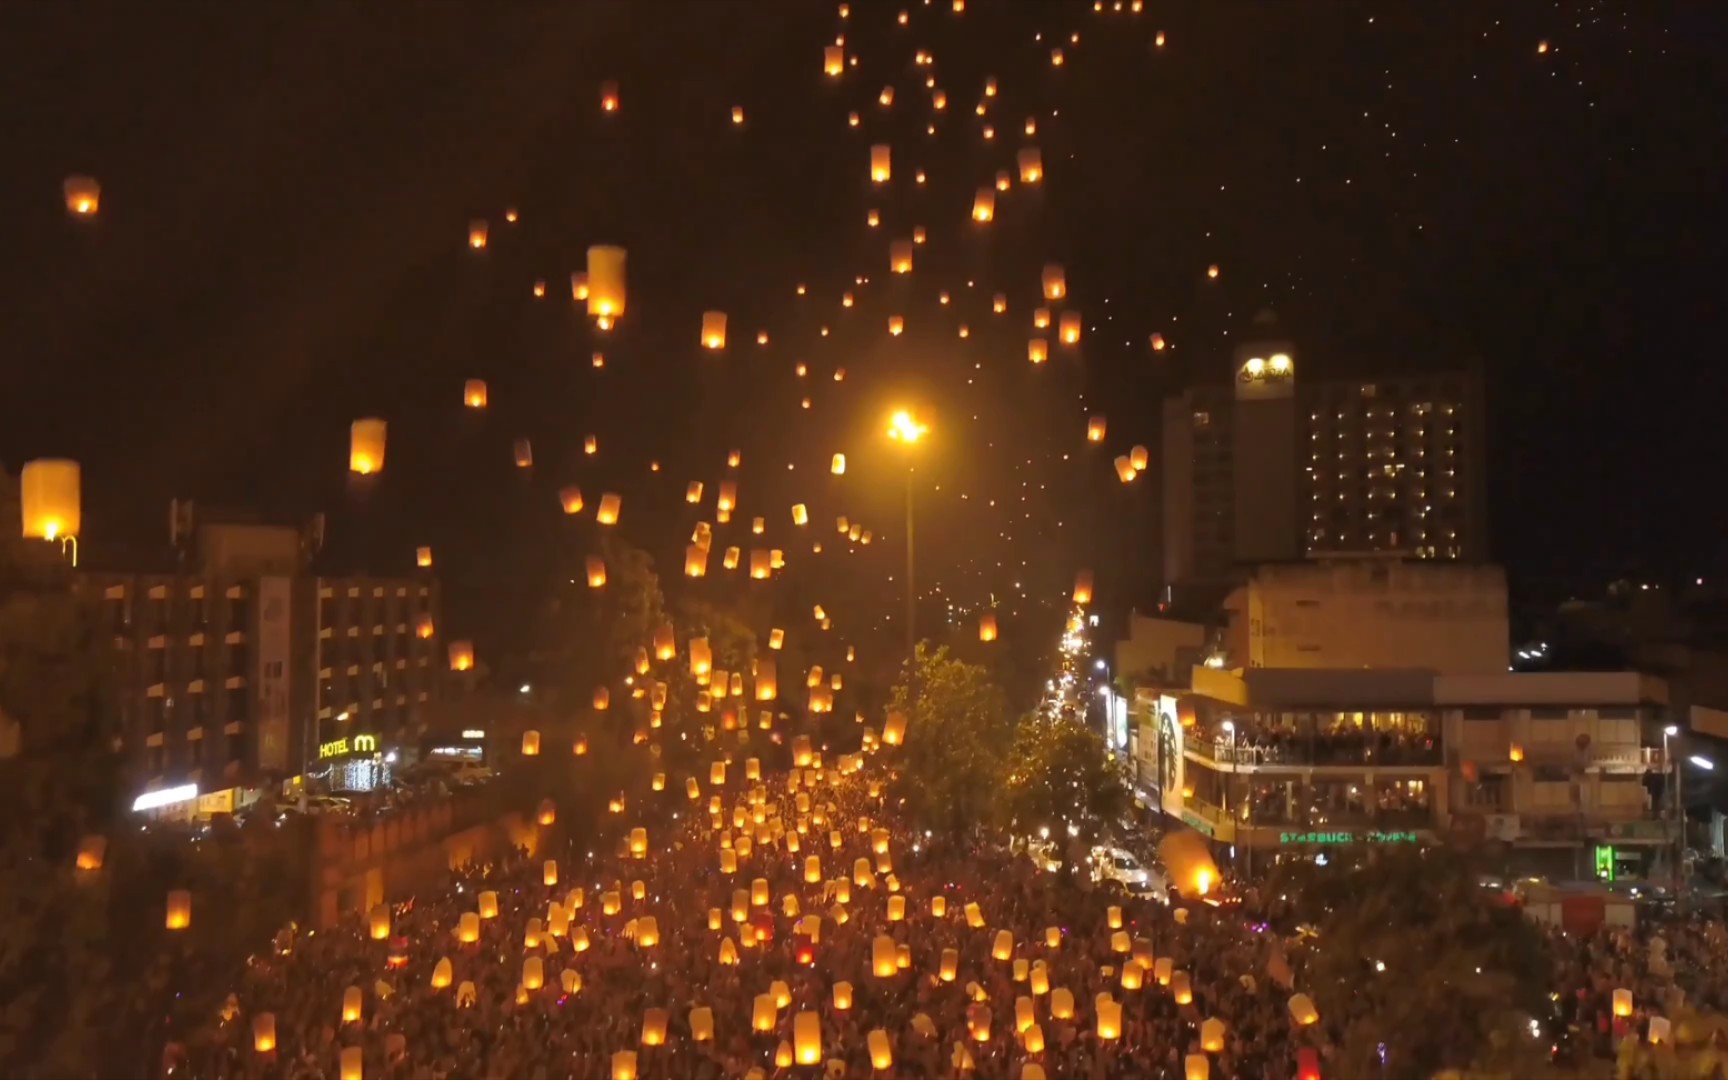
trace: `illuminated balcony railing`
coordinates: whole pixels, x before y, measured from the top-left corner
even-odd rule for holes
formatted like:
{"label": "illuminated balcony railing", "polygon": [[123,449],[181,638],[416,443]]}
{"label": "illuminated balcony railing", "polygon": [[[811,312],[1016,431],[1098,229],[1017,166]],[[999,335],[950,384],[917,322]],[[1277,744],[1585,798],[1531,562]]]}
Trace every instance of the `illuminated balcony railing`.
{"label": "illuminated balcony railing", "polygon": [[1215,740],[1196,738],[1185,741],[1185,750],[1222,765],[1261,767],[1434,767],[1442,764],[1444,757],[1438,739],[1417,741],[1403,740],[1384,743],[1354,738],[1336,739],[1325,737],[1309,740],[1292,740],[1273,743],[1248,742],[1226,737]]}

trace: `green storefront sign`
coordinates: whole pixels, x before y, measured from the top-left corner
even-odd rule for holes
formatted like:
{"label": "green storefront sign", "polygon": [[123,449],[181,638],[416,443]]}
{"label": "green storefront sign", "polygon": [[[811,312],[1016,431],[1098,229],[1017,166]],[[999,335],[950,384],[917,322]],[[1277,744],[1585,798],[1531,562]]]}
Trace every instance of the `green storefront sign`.
{"label": "green storefront sign", "polygon": [[1183,823],[1200,832],[1209,838],[1215,838],[1215,829],[1211,823],[1190,811],[1184,810],[1180,816]]}
{"label": "green storefront sign", "polygon": [[1345,845],[1357,843],[1379,844],[1418,843],[1420,838],[1417,833],[1412,831],[1384,832],[1378,831],[1356,832],[1348,831],[1328,831],[1324,832],[1280,832],[1280,845]]}

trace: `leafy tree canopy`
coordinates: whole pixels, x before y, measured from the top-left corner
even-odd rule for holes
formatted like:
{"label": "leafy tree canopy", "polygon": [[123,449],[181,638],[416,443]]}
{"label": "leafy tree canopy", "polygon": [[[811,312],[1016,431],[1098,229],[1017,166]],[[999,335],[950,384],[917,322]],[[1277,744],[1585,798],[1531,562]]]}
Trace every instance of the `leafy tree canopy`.
{"label": "leafy tree canopy", "polygon": [[905,742],[897,749],[899,781],[895,788],[913,819],[927,828],[956,833],[994,821],[999,806],[1000,784],[1013,725],[1005,696],[984,668],[951,658],[946,647],[932,651],[920,643],[910,670],[910,680],[903,676],[892,692],[889,712],[906,716]]}
{"label": "leafy tree canopy", "polygon": [[1120,766],[1110,761],[1103,738],[1093,729],[1070,718],[1050,722],[1030,716],[1019,723],[1009,756],[1005,794],[1007,810],[1020,832],[1030,832],[1044,825],[1056,833],[1073,826],[1082,840],[1091,843],[1108,833],[1128,810],[1131,800]]}

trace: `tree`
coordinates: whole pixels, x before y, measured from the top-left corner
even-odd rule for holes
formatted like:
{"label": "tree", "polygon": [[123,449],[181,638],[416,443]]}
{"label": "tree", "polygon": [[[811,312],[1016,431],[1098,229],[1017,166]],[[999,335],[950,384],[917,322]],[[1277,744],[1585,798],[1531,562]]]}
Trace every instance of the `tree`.
{"label": "tree", "polygon": [[1366,1077],[1429,1076],[1445,1069],[1477,1069],[1523,1075],[1545,1061],[1548,1042],[1530,1037],[1529,1021],[1549,1018],[1550,957],[1538,931],[1517,910],[1493,904],[1477,883],[1475,868],[1466,855],[1446,849],[1385,849],[1350,866],[1308,867],[1269,891],[1296,897],[1297,914],[1320,931],[1299,986],[1313,997],[1322,1018],[1321,1026],[1338,1041],[1337,1070],[1342,1075]]}
{"label": "tree", "polygon": [[1022,720],[1015,734],[1004,787],[1007,810],[1021,833],[1049,826],[1056,833],[1073,827],[1082,841],[1090,844],[1106,833],[1127,812],[1132,800],[1119,766],[1110,760],[1105,742],[1097,732],[1074,719],[1062,719],[1050,722],[1032,716]]}
{"label": "tree", "polygon": [[[121,937],[110,927],[110,883],[104,873],[81,874],[73,868],[81,837],[93,833],[119,843],[114,800],[120,786],[115,715],[104,699],[105,652],[95,613],[74,595],[67,570],[55,547],[11,537],[0,542],[0,882],[0,1051],[0,1075],[67,1075],[89,1071],[94,1056],[114,1031],[105,1006],[121,999],[110,981],[112,967],[105,946]],[[8,483],[0,494],[0,521],[18,521],[15,494]]]}
{"label": "tree", "polygon": [[914,821],[927,828],[958,834],[973,826],[989,824],[997,814],[1004,758],[1002,752],[1013,732],[1005,696],[984,668],[951,658],[946,647],[931,651],[920,643],[907,680],[905,673],[893,691],[888,712],[906,716],[905,743],[895,751],[898,776],[894,789]]}

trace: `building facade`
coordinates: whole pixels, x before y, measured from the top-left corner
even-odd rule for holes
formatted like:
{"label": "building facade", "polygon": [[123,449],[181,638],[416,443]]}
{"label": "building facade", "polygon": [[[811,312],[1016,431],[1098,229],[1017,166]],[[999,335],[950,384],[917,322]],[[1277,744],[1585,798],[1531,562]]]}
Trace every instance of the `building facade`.
{"label": "building facade", "polygon": [[1668,717],[1661,682],[1631,673],[1445,675],[1421,670],[1248,670],[1238,674],[1196,668],[1191,693],[1160,695],[1139,744],[1152,749],[1163,809],[1246,861],[1381,844],[1458,843],[1489,848],[1508,871],[1571,878],[1656,876],[1676,840],[1674,803],[1662,795],[1675,768],[1667,744]]}
{"label": "building facade", "polygon": [[1225,619],[1218,667],[1229,668],[1394,668],[1416,666],[1446,672],[1498,673],[1506,671],[1510,645],[1506,578],[1501,568],[1390,557],[1341,559],[1322,557],[1309,561],[1255,566],[1224,601]]}
{"label": "building facade", "polygon": [[1225,580],[1241,564],[1290,560],[1324,554],[1394,552],[1422,559],[1480,561],[1487,551],[1481,378],[1465,372],[1308,382],[1301,380],[1302,357],[1269,314],[1263,314],[1233,352],[1229,384],[1195,384],[1163,403],[1162,466],[1164,569],[1165,584],[1175,587]]}
{"label": "building facade", "polygon": [[77,571],[77,588],[99,605],[115,649],[122,742],[136,806],[162,813],[231,812],[275,785],[302,775],[309,763],[328,787],[341,787],[330,770],[351,758],[374,759],[437,691],[437,582],[432,578],[320,578],[307,572],[309,554],[304,533],[287,527],[213,524],[200,527],[171,571],[143,571],[87,568]]}

